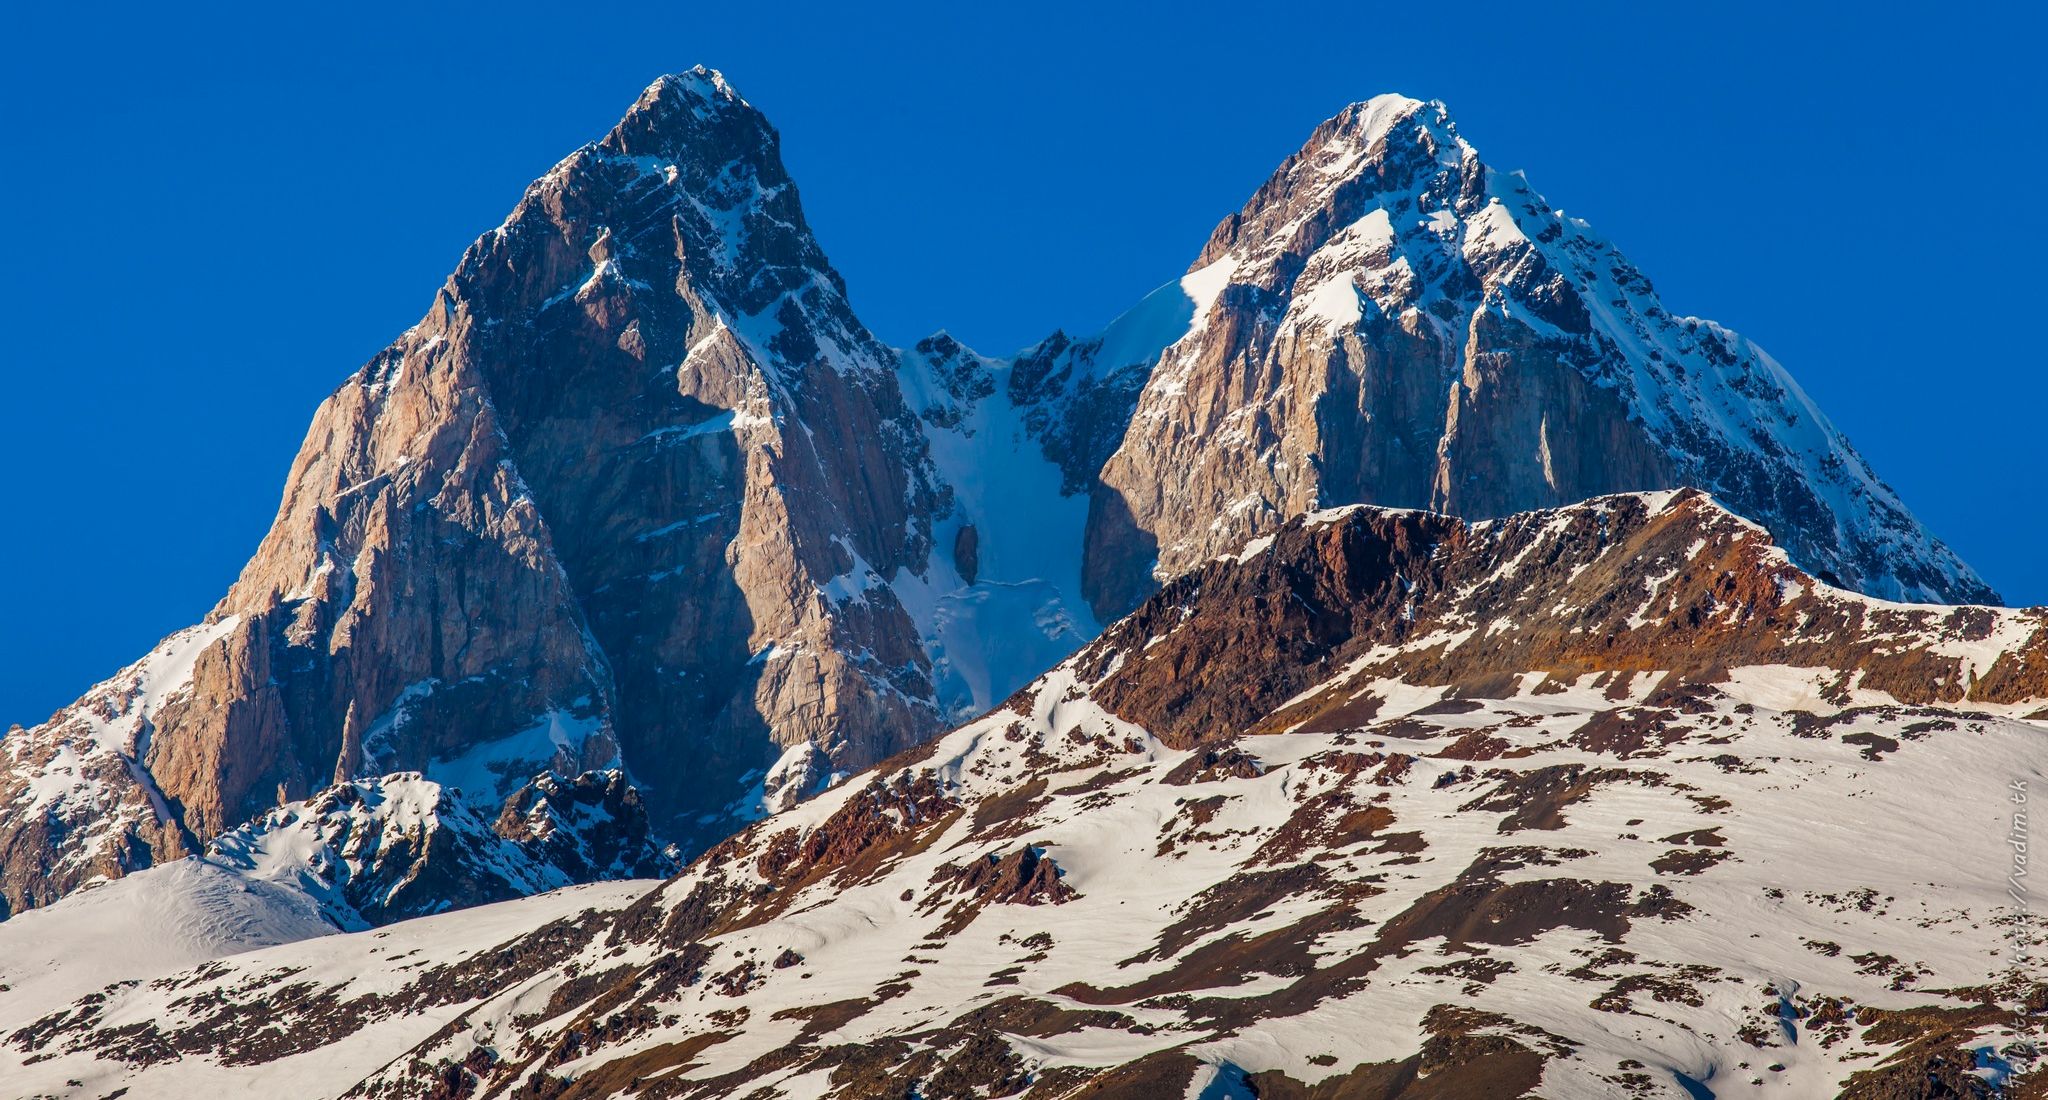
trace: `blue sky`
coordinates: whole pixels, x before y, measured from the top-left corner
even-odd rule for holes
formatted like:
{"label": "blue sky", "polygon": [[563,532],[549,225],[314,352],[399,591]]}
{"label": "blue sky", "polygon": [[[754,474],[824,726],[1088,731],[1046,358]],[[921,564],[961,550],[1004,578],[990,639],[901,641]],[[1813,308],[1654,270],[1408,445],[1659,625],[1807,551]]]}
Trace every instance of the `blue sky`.
{"label": "blue sky", "polygon": [[32,723],[210,608],[264,532],[313,406],[347,374],[415,320],[468,241],[503,218],[527,182],[580,143],[601,135],[652,77],[701,62],[719,68],[777,124],[813,225],[871,328],[895,343],[944,327],[990,353],[1102,324],[1186,267],[1210,229],[1328,114],[1383,90],[1442,99],[1490,164],[1523,170],[1553,204],[1591,221],[1650,275],[1672,310],[1720,319],[1771,349],[1931,526],[2014,602],[2048,602],[2037,271],[2044,233],[2038,15],[1961,3],[1845,23],[1778,3],[1682,13],[1678,6],[1335,4],[917,6],[645,4],[124,6],[17,11],[0,52],[0,206],[8,217],[0,375],[0,722]]}

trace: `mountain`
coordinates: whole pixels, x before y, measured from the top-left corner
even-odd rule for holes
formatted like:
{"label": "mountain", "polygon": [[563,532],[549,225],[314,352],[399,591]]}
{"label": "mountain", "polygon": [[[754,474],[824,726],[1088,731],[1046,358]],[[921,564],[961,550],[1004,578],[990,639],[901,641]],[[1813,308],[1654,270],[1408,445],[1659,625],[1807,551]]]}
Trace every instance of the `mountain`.
{"label": "mountain", "polygon": [[1168,341],[1137,375],[1118,371],[1132,357],[1097,347],[1085,368],[1115,394],[1144,378],[1119,439],[1089,435],[1084,466],[1101,459],[1087,522],[1089,600],[1105,617],[1123,612],[1157,584],[1309,510],[1350,503],[1418,507],[1483,519],[1619,491],[1700,486],[1773,531],[1796,560],[1839,584],[1885,598],[1961,603],[1999,602],[1989,587],[1921,525],[1779,365],[1754,344],[1715,323],[1668,313],[1645,276],[1585,223],[1555,210],[1519,175],[1494,171],[1457,132],[1444,106],[1387,94],[1353,106],[1321,125],[1239,211],[1219,224],[1183,279],[1134,312],[1162,319],[1136,326]]}
{"label": "mountain", "polygon": [[627,771],[665,834],[699,849],[729,830],[719,813],[790,744],[816,743],[853,768],[915,743],[940,727],[927,660],[910,619],[872,576],[925,565],[939,489],[894,381],[895,354],[861,328],[805,223],[771,127],[715,74],[699,71],[653,84],[609,135],[567,157],[530,188],[506,221],[470,248],[423,320],[322,403],[290,475],[276,522],[235,585],[207,620],[38,728],[8,736],[0,839],[10,908],[44,903],[86,881],[187,854],[274,806],[352,779],[410,770],[452,780],[491,809],[535,772]]}
{"label": "mountain", "polygon": [[57,1095],[177,1096],[202,1088],[368,1097],[1181,1096],[1228,1097],[1696,1096],[2038,1096],[2014,1030],[2048,1024],[2048,984],[2023,964],[2041,928],[2014,918],[2007,894],[2013,785],[2041,785],[2048,747],[2048,611],[1903,605],[1832,588],[1798,568],[1762,529],[1695,491],[1614,496],[1488,522],[1365,506],[1298,516],[1247,549],[1183,575],[1000,708],[738,833],[671,880],[556,894],[257,951],[186,970],[147,967],[68,1003],[0,994],[0,1077]]}
{"label": "mountain", "polygon": [[[208,616],[39,725],[0,740],[0,916],[52,902],[89,883],[194,855],[274,810],[382,777],[417,773],[447,813],[491,822],[531,783],[587,790],[630,784],[655,842],[696,854],[742,826],[997,705],[1164,582],[1316,508],[1362,501],[1486,517],[1612,491],[1702,485],[1767,527],[1815,574],[1881,596],[1993,601],[1996,595],[1918,525],[1774,362],[1725,329],[1665,314],[1643,277],[1581,224],[1550,212],[1519,179],[1486,169],[1437,105],[1381,96],[1335,117],[1209,240],[1193,267],[1095,336],[1056,335],[1012,358],[983,356],[943,333],[897,350],[864,328],[805,218],[773,127],[716,73],[700,69],[651,84],[612,131],[557,163],[462,258],[423,318],[322,403],[289,475],[276,520],[233,587]],[[623,860],[544,859],[594,876],[647,863],[639,851]],[[559,842],[561,854],[612,843],[596,836]],[[447,904],[484,900],[451,884]]]}

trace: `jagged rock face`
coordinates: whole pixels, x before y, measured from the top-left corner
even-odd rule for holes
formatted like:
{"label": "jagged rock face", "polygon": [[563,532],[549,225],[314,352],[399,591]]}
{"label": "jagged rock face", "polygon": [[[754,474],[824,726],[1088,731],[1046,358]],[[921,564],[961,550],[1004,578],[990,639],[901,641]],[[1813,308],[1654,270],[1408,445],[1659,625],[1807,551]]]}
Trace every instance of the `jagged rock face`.
{"label": "jagged rock face", "polygon": [[1873,596],[1946,602],[1996,602],[1991,589],[1923,529],[1775,362],[1749,342],[1709,322],[1669,315],[1642,274],[1582,222],[1553,210],[1518,176],[1493,171],[1456,132],[1442,106],[1384,95],[1333,117],[1236,213],[1219,225],[1182,283],[1194,320],[1156,360],[1117,449],[1102,466],[1089,521],[1089,597],[1104,618],[1132,607],[1157,584],[1309,510],[1349,503],[1418,507],[1483,519],[1614,492],[1698,485],[1770,528],[1799,562]]}
{"label": "jagged rock face", "polygon": [[[521,848],[538,864],[558,870],[565,884],[614,879],[659,877],[675,870],[674,852],[659,847],[639,791],[617,770],[584,773],[570,780],[554,773],[542,773],[507,799],[491,829],[496,836]],[[529,888],[518,893],[540,892]]]}
{"label": "jagged rock face", "polygon": [[0,1072],[27,1085],[165,1095],[195,1071],[258,1093],[285,1080],[309,1094],[374,1097],[829,1096],[1698,1096],[1701,1089],[1808,1096],[2032,1095],[2023,1034],[2045,1022],[2048,987],[2021,963],[2042,927],[2010,915],[2004,842],[2011,783],[2042,783],[2048,612],[1900,606],[1827,587],[1795,568],[1761,529],[1688,492],[1618,497],[1485,523],[1366,507],[1299,517],[1244,554],[1186,575],[999,709],[737,834],[658,889],[541,899],[238,956],[177,973],[143,972],[67,1004],[0,1000]]}

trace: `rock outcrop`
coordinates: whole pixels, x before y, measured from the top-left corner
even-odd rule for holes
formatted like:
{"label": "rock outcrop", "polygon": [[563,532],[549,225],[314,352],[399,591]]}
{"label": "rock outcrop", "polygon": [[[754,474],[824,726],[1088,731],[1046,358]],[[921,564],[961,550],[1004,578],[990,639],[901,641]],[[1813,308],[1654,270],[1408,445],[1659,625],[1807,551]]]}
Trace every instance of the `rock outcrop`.
{"label": "rock outcrop", "polygon": [[634,789],[616,772],[589,772],[572,780],[543,772],[508,799],[495,820],[480,813],[475,802],[414,772],[339,783],[306,800],[279,806],[213,840],[200,858],[257,884],[307,897],[324,920],[337,929],[357,930],[444,911],[531,895],[577,883],[606,879],[658,877],[675,871],[675,862],[652,841],[646,814]]}

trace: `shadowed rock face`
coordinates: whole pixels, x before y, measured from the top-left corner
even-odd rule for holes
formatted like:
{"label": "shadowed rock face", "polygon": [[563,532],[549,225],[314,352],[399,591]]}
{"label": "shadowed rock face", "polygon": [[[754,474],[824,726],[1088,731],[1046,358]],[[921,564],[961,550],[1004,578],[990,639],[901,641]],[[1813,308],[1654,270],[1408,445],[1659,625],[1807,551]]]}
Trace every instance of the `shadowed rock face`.
{"label": "shadowed rock face", "polygon": [[1197,313],[1152,365],[1120,443],[1101,466],[1089,523],[1089,597],[1103,621],[1132,607],[1157,584],[1309,510],[1350,503],[1425,508],[1481,519],[1613,493],[1699,485],[1771,530],[1799,562],[1874,596],[1945,602],[1997,602],[1985,584],[1921,527],[1775,362],[1748,341],[1710,322],[1670,315],[1642,274],[1584,223],[1555,212],[1519,175],[1495,173],[1457,133],[1442,106],[1384,95],[1331,118],[1234,214],[1220,223],[1184,281]]}

